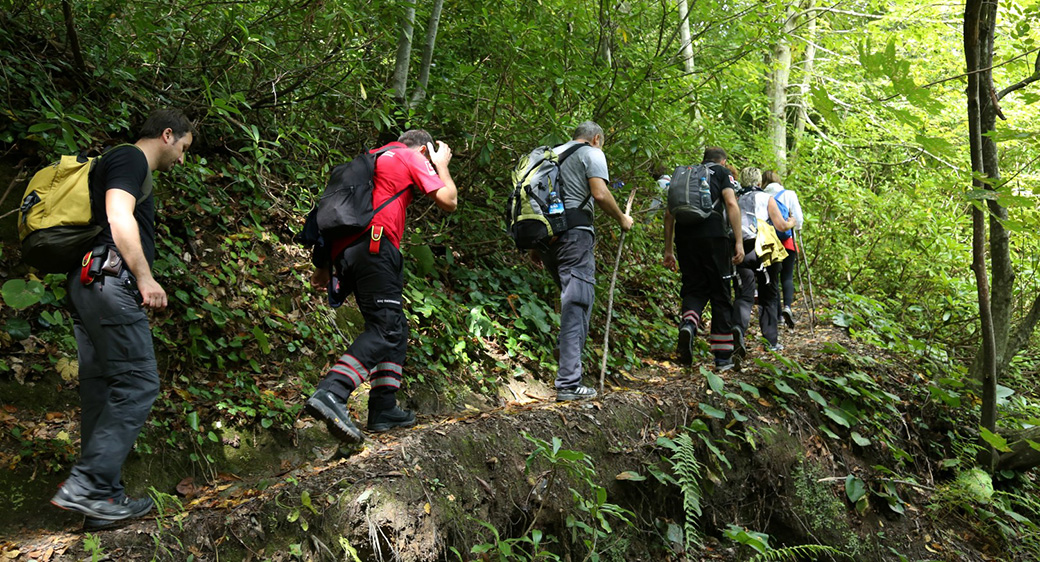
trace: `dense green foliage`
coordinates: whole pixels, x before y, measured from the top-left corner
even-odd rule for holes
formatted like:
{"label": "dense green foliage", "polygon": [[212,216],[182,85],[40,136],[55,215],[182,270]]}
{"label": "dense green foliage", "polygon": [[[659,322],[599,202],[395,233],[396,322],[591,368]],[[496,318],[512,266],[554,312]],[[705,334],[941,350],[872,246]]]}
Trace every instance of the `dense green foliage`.
{"label": "dense green foliage", "polygon": [[[290,429],[305,393],[360,326],[346,314],[331,315],[308,285],[309,258],[290,241],[330,167],[411,127],[424,127],[453,147],[452,171],[460,188],[460,210],[449,217],[423,201],[411,208],[405,295],[412,333],[407,380],[428,389],[465,388],[489,394],[514,375],[530,372],[552,381],[556,293],[549,276],[510,247],[501,217],[511,162],[534,145],[564,141],[575,124],[590,117],[608,129],[606,152],[620,202],[636,187],[636,219],[619,274],[609,363],[612,374],[637,369],[645,357],[666,357],[674,344],[677,278],[661,266],[661,212],[653,210],[655,169],[699,160],[703,145],[722,145],[737,167],[778,165],[765,139],[767,54],[780,37],[784,2],[691,2],[695,71],[686,73],[680,56],[677,10],[672,2],[618,2],[456,0],[445,3],[425,99],[401,107],[389,87],[403,2],[267,0],[246,3],[69,1],[78,41],[69,36],[62,1],[12,0],[0,12],[0,145],[31,169],[59,154],[101,148],[133,137],[133,127],[154,106],[180,106],[197,120],[199,133],[186,165],[160,177],[157,276],[170,295],[170,308],[152,317],[165,389],[146,446],[181,448],[205,465],[204,444],[219,441],[218,426],[254,424]],[[807,214],[804,242],[815,287],[834,309],[833,322],[921,367],[920,399],[949,410],[952,464],[972,462],[977,392],[965,369],[979,344],[977,296],[970,266],[970,205],[983,197],[971,191],[964,115],[960,13],[955,5],[857,1],[817,10],[815,36],[801,24],[790,39],[797,62],[810,42],[820,45],[810,77],[795,63],[789,97],[806,100],[807,130],[793,142],[784,184],[798,192]],[[22,381],[67,372],[74,350],[62,276],[35,277],[17,264],[11,228],[5,227],[1,376]],[[1019,318],[1040,288],[1037,134],[1039,88],[1034,84],[1004,98],[998,134],[1006,180],[994,194],[1009,209]],[[779,361],[772,372],[780,388],[788,378],[816,389],[810,395],[836,425],[892,441],[894,401],[867,377],[834,378]],[[998,90],[1033,73],[1040,1],[1001,2],[995,75]],[[1005,428],[1040,426],[1033,379],[1040,368],[1040,351],[1035,345],[1013,362],[1000,404]],[[600,214],[597,220],[599,284],[586,365],[599,365],[608,284],[619,237],[617,226]],[[23,461],[35,456],[55,471],[73,454],[69,442],[32,443],[25,438]],[[414,70],[430,5],[419,3],[413,57]],[[913,459],[895,448],[889,466],[896,471]],[[693,482],[686,482],[688,512],[696,513],[692,499]],[[14,209],[20,184],[0,210]],[[1003,506],[1036,505],[1007,496]]]}

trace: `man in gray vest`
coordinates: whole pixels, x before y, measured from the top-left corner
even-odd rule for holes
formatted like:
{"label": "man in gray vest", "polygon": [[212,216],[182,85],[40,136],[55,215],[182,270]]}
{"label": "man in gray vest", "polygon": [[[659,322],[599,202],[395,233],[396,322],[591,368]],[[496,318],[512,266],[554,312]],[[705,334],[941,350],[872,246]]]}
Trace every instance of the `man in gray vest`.
{"label": "man in gray vest", "polygon": [[579,210],[578,216],[584,220],[572,221],[573,212],[568,212],[568,221],[572,226],[548,244],[539,254],[561,291],[558,371],[555,382],[558,402],[593,398],[598,394],[595,389],[582,384],[582,352],[587,337],[595,286],[595,271],[593,215],[593,202],[614,219],[624,231],[630,230],[634,220],[619,208],[608,187],[609,175],[603,150],[604,138],[603,129],[593,121],[585,121],[578,126],[569,142],[555,148],[554,152],[560,154],[580,144],[560,165],[561,196],[566,210]]}

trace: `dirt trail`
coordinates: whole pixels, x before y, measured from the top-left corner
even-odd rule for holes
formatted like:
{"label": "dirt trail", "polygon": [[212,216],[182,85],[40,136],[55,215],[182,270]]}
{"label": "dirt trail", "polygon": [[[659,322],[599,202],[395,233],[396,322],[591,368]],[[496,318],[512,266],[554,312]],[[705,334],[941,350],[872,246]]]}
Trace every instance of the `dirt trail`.
{"label": "dirt trail", "polygon": [[[758,401],[744,407],[712,390],[698,365],[683,369],[663,358],[648,359],[636,373],[620,373],[605,395],[591,402],[560,404],[549,401],[543,386],[512,390],[518,400],[493,410],[439,418],[421,417],[418,427],[371,436],[361,452],[338,452],[334,443],[316,450],[310,461],[288,466],[283,472],[245,481],[227,474],[192,490],[192,497],[169,502],[167,516],[136,521],[118,530],[98,532],[100,551],[111,560],[292,560],[343,560],[350,545],[362,560],[453,560],[452,547],[465,554],[472,545],[491,541],[485,520],[505,537],[518,536],[534,526],[558,538],[568,536],[567,515],[575,511],[571,486],[580,491],[587,481],[551,477],[551,470],[541,461],[526,462],[534,446],[525,433],[546,441],[559,437],[563,448],[588,454],[611,501],[637,514],[634,530],[619,524],[614,528],[626,543],[625,560],[740,560],[741,552],[718,541],[728,522],[768,531],[777,540],[861,545],[882,529],[892,546],[912,558],[929,537],[947,536],[944,548],[972,552],[955,533],[932,528],[934,521],[916,516],[924,499],[920,489],[906,488],[902,498],[913,510],[908,518],[869,513],[862,518],[845,509],[845,537],[825,537],[804,519],[804,499],[791,498],[797,468],[810,459],[825,483],[855,471],[866,472],[881,452],[855,449],[844,442],[823,438],[817,428],[825,421],[810,400],[781,400],[756,360],[776,362],[772,355],[752,343],[746,368],[722,374],[728,391],[742,383],[762,390]],[[705,514],[698,523],[709,539],[701,551],[684,558],[660,529],[684,518],[679,490],[652,479],[632,480],[625,473],[649,476],[655,468],[667,470],[657,438],[672,437],[695,420],[703,422],[726,455],[729,466],[721,465],[706,448],[700,448],[713,491],[703,498]],[[76,524],[59,531],[26,529],[0,543],[0,560],[58,560],[89,559],[88,543]],[[815,339],[805,330],[783,334],[784,355],[808,367],[834,361],[828,342],[840,344],[860,356],[872,351],[852,343],[839,329],[817,328]],[[895,394],[905,391],[911,375],[879,365],[869,376]],[[859,560],[887,560],[880,541],[861,549]],[[703,406],[744,411],[741,422],[733,414],[717,420]],[[826,483],[822,492],[843,500],[842,486]],[[756,447],[733,437],[740,431],[760,437]],[[914,452],[920,436],[909,434],[902,446]],[[564,554],[577,547],[565,541],[552,548]]]}

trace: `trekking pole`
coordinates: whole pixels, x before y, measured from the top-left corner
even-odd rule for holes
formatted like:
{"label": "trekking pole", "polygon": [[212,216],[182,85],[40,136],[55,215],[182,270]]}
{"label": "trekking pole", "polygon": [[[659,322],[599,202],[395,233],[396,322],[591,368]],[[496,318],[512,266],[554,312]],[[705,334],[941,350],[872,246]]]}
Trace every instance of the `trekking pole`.
{"label": "trekking pole", "polygon": [[[606,319],[603,349],[603,355],[599,380],[599,392],[602,393],[604,389],[605,374],[609,355],[609,344],[610,326],[612,314],[614,291],[625,239],[626,231],[622,231],[614,268],[610,284],[608,296],[608,306]],[[632,189],[625,208],[625,214],[630,215],[632,206],[637,187]]]}
{"label": "trekking pole", "polygon": [[[803,280],[802,275],[802,269],[804,268],[801,263],[803,258],[798,257],[796,263],[796,270],[798,278],[798,282],[801,290],[803,300],[802,302],[806,303],[807,314],[811,336],[815,337],[813,313],[809,305],[809,300],[806,294],[806,284]],[[800,255],[802,252],[796,252]]]}
{"label": "trekking pole", "polygon": [[[797,241],[800,245],[802,251],[798,252],[806,271],[809,298],[808,298],[810,322],[810,326],[811,332],[815,335],[813,328],[816,321],[816,311],[812,286],[811,271],[806,253],[806,248],[804,240],[799,238]],[[803,299],[805,289],[803,285]],[[799,281],[801,284],[801,277]]]}

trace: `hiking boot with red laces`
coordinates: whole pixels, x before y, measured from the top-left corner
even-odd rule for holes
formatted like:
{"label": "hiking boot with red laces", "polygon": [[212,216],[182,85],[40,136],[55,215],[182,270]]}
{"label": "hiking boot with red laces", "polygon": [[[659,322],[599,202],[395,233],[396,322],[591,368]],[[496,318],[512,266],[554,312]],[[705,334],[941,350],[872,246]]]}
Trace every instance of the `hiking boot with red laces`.
{"label": "hiking boot with red laces", "polygon": [[405,428],[414,426],[416,422],[415,413],[409,410],[404,410],[395,405],[394,409],[375,412],[370,411],[367,427],[369,431],[376,433],[382,433],[394,428]]}
{"label": "hiking boot with red laces", "polygon": [[305,410],[316,419],[325,423],[329,433],[348,444],[361,444],[364,440],[364,435],[352,422],[346,404],[328,390],[318,389],[306,402]]}

